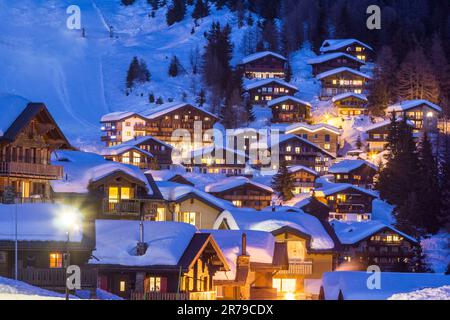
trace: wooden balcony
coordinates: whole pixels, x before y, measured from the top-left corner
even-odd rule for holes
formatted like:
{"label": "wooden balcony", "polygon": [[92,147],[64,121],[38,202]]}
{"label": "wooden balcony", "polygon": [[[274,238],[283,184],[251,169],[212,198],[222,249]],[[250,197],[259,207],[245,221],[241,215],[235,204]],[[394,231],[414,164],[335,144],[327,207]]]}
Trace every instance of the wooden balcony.
{"label": "wooden balcony", "polygon": [[265,196],[249,195],[226,195],[223,197],[225,200],[234,201],[270,201],[272,200],[272,196],[270,195]]}
{"label": "wooden balcony", "polygon": [[[66,279],[67,277],[65,268],[54,268],[56,269],[48,268],[43,269],[37,268],[18,268],[18,280],[25,282],[29,284],[47,289],[59,290],[63,290],[66,285]],[[81,285],[82,289],[89,288],[96,288],[97,282],[97,270],[93,269],[81,269]]]}
{"label": "wooden balcony", "polygon": [[313,262],[310,260],[306,260],[304,261],[291,259],[293,260],[289,260],[289,266],[288,270],[281,270],[276,274],[281,275],[311,275],[313,272]]}
{"label": "wooden balcony", "polygon": [[27,177],[32,177],[50,180],[57,180],[62,179],[63,175],[63,167],[43,164],[30,163],[10,162],[0,162],[0,175],[14,176]]}
{"label": "wooden balcony", "polygon": [[102,210],[103,214],[107,215],[116,216],[122,216],[139,217],[141,209],[141,201],[137,199],[123,200],[111,201],[108,199],[103,199],[102,206]]}
{"label": "wooden balcony", "polygon": [[203,292],[192,292],[170,293],[154,292],[140,293],[132,292],[130,296],[130,300],[216,300],[216,291],[205,291]]}

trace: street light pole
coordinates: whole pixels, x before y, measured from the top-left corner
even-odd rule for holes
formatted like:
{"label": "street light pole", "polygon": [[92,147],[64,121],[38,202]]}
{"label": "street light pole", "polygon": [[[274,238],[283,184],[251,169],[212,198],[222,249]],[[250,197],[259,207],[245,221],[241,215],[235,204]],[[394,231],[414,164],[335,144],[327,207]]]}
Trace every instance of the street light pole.
{"label": "street light pole", "polygon": [[65,267],[66,280],[65,287],[65,299],[68,300],[69,300],[69,294],[68,279],[68,275],[67,271],[70,264],[70,254],[69,250],[70,234],[70,227],[67,232],[67,233],[66,252],[64,261]]}
{"label": "street light pole", "polygon": [[18,280],[18,215],[17,217],[18,213],[17,203],[15,203],[15,280]]}

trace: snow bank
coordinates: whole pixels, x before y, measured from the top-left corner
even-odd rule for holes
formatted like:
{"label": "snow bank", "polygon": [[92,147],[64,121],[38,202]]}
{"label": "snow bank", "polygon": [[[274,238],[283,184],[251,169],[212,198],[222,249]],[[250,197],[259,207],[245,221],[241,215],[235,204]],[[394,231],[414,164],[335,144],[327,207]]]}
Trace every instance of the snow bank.
{"label": "snow bank", "polygon": [[212,193],[221,192],[242,186],[248,184],[252,185],[258,188],[260,188],[273,193],[273,189],[269,186],[252,181],[245,177],[240,176],[236,177],[231,177],[223,180],[223,181],[210,184],[205,187],[205,191],[208,192]]}
{"label": "snow bank", "polygon": [[[23,282],[14,280],[8,278],[0,277],[0,300],[61,300],[65,299],[65,295],[58,293],[39,288],[39,287],[32,286]],[[70,296],[71,300],[76,297]]]}
{"label": "snow bank", "polygon": [[[15,217],[17,211],[17,232],[19,241],[67,241],[67,229],[61,226],[60,219],[62,214],[69,212],[75,215],[79,225],[82,219],[82,214],[75,208],[59,204],[29,204],[7,205],[0,204],[0,240],[15,241]],[[71,230],[70,237],[70,242],[80,242],[82,239],[82,230]]]}
{"label": "snow bank", "polygon": [[378,168],[374,165],[364,160],[356,159],[358,160],[349,159],[345,159],[332,165],[329,169],[329,173],[348,173],[364,165],[366,165],[374,169],[374,170],[378,170]]}
{"label": "snow bank", "polygon": [[450,286],[444,286],[437,288],[428,288],[407,293],[401,293],[395,294],[388,298],[388,300],[450,300]]}

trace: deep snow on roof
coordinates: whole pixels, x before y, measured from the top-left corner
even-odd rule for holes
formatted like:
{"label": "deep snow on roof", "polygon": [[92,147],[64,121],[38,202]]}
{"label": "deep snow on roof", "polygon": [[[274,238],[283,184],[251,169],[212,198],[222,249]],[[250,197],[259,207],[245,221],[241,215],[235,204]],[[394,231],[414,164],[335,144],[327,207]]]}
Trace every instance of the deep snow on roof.
{"label": "deep snow on roof", "polygon": [[[389,125],[391,122],[390,118],[386,120],[380,121],[364,127],[364,131],[366,132],[372,130]],[[411,125],[409,126],[414,126],[414,124],[411,120],[407,120],[407,124]],[[396,120],[396,122],[398,122],[402,121],[402,118],[400,117],[399,116]]]}
{"label": "deep snow on roof", "polygon": [[139,225],[140,221],[118,220],[96,220],[96,248],[93,252],[93,256],[98,259],[91,258],[89,264],[106,264],[128,266],[176,266],[197,230],[195,226],[179,222],[166,222],[144,221],[144,241],[148,246],[145,254],[141,256],[136,256],[136,247],[139,240]]}
{"label": "deep snow on roof", "polygon": [[336,52],[332,53],[324,54],[318,56],[315,58],[310,59],[306,62],[309,64],[318,64],[335,59],[340,57],[344,57],[353,60],[360,62],[361,64],[365,64],[365,62],[351,55],[341,52]]}
{"label": "deep snow on roof", "polygon": [[255,186],[255,187],[263,189],[269,192],[273,192],[272,188],[263,184],[255,182],[245,177],[241,176],[236,176],[238,177],[230,177],[223,180],[222,181],[210,184],[205,187],[205,191],[214,193],[218,192],[222,192],[228,190],[248,184]]}
{"label": "deep snow on roof", "polygon": [[120,120],[136,115],[137,115],[137,113],[128,111],[119,111],[117,112],[113,112],[102,116],[101,118],[101,122],[119,121]]}
{"label": "deep snow on roof", "polygon": [[286,141],[293,139],[299,140],[319,150],[323,153],[327,155],[331,158],[333,159],[336,157],[330,153],[322,148],[318,145],[312,142],[297,135],[293,134],[280,134],[279,137],[279,142],[280,144]]}
{"label": "deep snow on roof", "polygon": [[18,117],[26,108],[30,102],[26,99],[20,96],[8,94],[0,94],[0,137],[3,136],[8,129]]}
{"label": "deep snow on roof", "polygon": [[267,211],[245,210],[228,210],[221,213],[214,225],[214,229],[218,229],[221,224],[225,219],[231,230],[255,230],[271,232],[284,227],[289,227],[311,236],[311,248],[317,250],[327,250],[335,248],[334,242],[320,221],[314,216],[301,212],[277,212]]}
{"label": "deep snow on roof", "polygon": [[353,92],[347,92],[345,93],[344,93],[336,95],[332,98],[332,102],[336,102],[347,98],[350,97],[354,97],[361,100],[366,101],[368,101],[368,99],[366,95],[362,94],[357,94]]}
{"label": "deep snow on roof", "polygon": [[269,101],[267,104],[268,107],[270,107],[278,104],[282,102],[289,101],[293,101],[307,106],[312,107],[310,103],[297,98],[292,96],[283,96]]}
{"label": "deep snow on roof", "polygon": [[286,61],[286,58],[280,54],[270,51],[264,51],[262,52],[258,52],[247,56],[242,59],[239,63],[240,64],[245,64],[258,59],[268,56],[272,56],[280,59]]}
{"label": "deep snow on roof", "polygon": [[275,83],[279,85],[288,87],[297,91],[298,91],[298,88],[297,87],[282,80],[275,78],[270,78],[268,79],[260,80],[251,82],[245,85],[244,86],[244,90],[249,90],[262,86],[267,85],[271,83]]}
{"label": "deep snow on roof", "polygon": [[269,232],[249,230],[202,230],[202,232],[210,233],[213,237],[225,256],[230,267],[230,271],[224,272],[217,272],[214,277],[215,280],[234,280],[236,275],[236,268],[237,258],[242,252],[242,235],[245,233],[247,237],[247,253],[250,257],[251,262],[272,264],[273,260],[275,243],[275,237]]}
{"label": "deep snow on roof", "polygon": [[189,194],[193,194],[201,198],[210,203],[223,210],[236,208],[233,204],[225,200],[216,197],[206,192],[204,192],[192,186],[166,181],[157,181],[156,183],[164,199],[168,201],[178,201]]}
{"label": "deep snow on roof", "polygon": [[374,50],[370,46],[356,39],[326,39],[323,43],[320,49],[321,52],[325,52],[337,50],[343,47],[350,45],[354,43],[357,43],[371,50]]}
{"label": "deep snow on roof", "polygon": [[141,181],[146,185],[148,194],[152,194],[152,189],[149,184],[148,180],[140,169],[134,166],[105,160],[102,156],[98,154],[78,151],[58,150],[52,154],[52,164],[55,165],[63,166],[64,170],[64,175],[63,180],[59,180],[51,181],[52,190],[58,193],[88,193],[88,187],[90,183],[100,180],[108,175],[118,171],[123,172]]}
{"label": "deep snow on roof", "polygon": [[319,174],[313,169],[300,165],[296,165],[288,167],[289,172],[291,173],[295,173],[299,171],[305,171],[312,174],[313,175],[318,176]]}
{"label": "deep snow on roof", "polygon": [[317,178],[315,183],[322,186],[314,190],[316,196],[320,197],[324,196],[325,197],[340,192],[350,189],[356,190],[360,192],[371,196],[378,199],[378,194],[372,191],[352,184],[346,183],[338,183],[330,182],[325,176],[321,176],[323,177]]}
{"label": "deep snow on roof", "polygon": [[[17,208],[17,232],[19,241],[67,241],[67,229],[61,226],[61,213],[70,212],[78,218],[77,224],[81,224],[82,220],[82,214],[76,208],[60,204],[37,204],[28,204],[6,205],[0,204],[0,240],[15,241],[15,217]],[[79,242],[83,239],[81,229],[70,231],[70,242]]]}
{"label": "deep snow on roof", "polygon": [[356,222],[345,222],[334,220],[330,224],[334,227],[335,232],[339,239],[342,244],[354,244],[373,235],[374,234],[385,228],[387,228],[394,232],[399,234],[405,238],[415,243],[418,241],[410,236],[400,231],[392,226],[376,220]]}
{"label": "deep snow on roof", "polygon": [[334,164],[330,167],[328,172],[336,174],[341,173],[348,173],[351,171],[361,167],[361,166],[366,165],[374,169],[374,170],[378,170],[377,166],[367,161],[359,159],[345,159],[341,161]]}
{"label": "deep snow on roof", "polygon": [[341,133],[339,129],[338,128],[328,124],[324,123],[322,123],[310,125],[306,123],[295,123],[286,127],[286,133],[288,134],[293,133],[298,130],[301,129],[305,130],[309,132],[314,133],[322,130],[326,130],[336,134],[340,134]]}
{"label": "deep snow on roof", "polygon": [[338,300],[340,290],[345,300],[385,300],[397,293],[409,292],[425,288],[435,288],[450,284],[450,277],[443,274],[429,273],[406,273],[384,272],[380,273],[381,285],[379,289],[370,289],[367,284],[369,277],[373,277],[373,273],[368,273],[364,271],[336,271],[334,272],[327,272],[323,274],[322,283],[326,300]]}
{"label": "deep snow on roof", "polygon": [[179,169],[179,170],[170,168],[172,169],[168,170],[170,169],[162,170],[148,170],[144,173],[148,173],[151,174],[154,180],[157,181],[168,181],[177,175],[183,175],[184,172],[185,174],[185,170],[183,170]]}
{"label": "deep snow on roof", "polygon": [[348,72],[359,76],[364,78],[371,79],[373,78],[369,75],[351,68],[345,67],[340,67],[327,71],[326,71],[317,75],[316,78],[320,80],[321,79],[337,74],[345,72]]}
{"label": "deep snow on roof", "polygon": [[215,115],[204,109],[187,103],[181,102],[169,102],[153,108],[151,108],[141,113],[145,118],[149,119],[153,119],[161,116],[165,114],[179,109],[188,106],[190,106],[203,112],[209,114],[212,118],[217,118],[216,115]]}
{"label": "deep snow on roof", "polygon": [[442,112],[442,108],[439,106],[427,100],[423,100],[417,99],[419,100],[408,100],[400,102],[396,104],[392,105],[387,108],[387,112],[401,111],[405,111],[419,106],[424,104],[438,112]]}

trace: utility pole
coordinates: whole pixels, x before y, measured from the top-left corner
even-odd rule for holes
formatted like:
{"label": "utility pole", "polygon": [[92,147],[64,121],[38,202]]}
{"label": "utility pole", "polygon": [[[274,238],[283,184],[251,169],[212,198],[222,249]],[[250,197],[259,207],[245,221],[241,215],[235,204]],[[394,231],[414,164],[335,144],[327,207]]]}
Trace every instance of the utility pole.
{"label": "utility pole", "polygon": [[66,278],[65,291],[65,299],[68,300],[69,300],[69,294],[68,279],[68,275],[67,271],[70,264],[70,254],[69,250],[70,234],[70,229],[68,229],[67,233],[66,252],[64,262]]}
{"label": "utility pole", "polygon": [[15,280],[18,280],[18,209],[16,201],[15,204]]}

